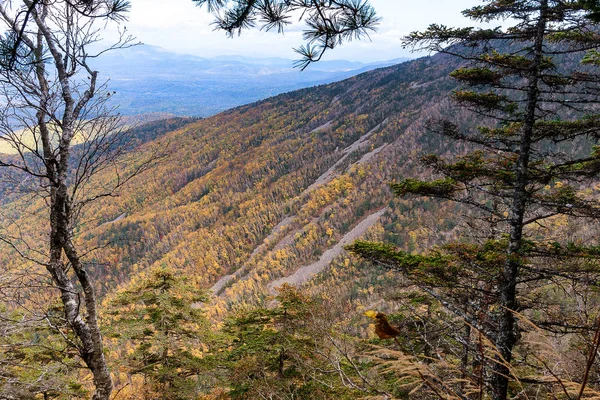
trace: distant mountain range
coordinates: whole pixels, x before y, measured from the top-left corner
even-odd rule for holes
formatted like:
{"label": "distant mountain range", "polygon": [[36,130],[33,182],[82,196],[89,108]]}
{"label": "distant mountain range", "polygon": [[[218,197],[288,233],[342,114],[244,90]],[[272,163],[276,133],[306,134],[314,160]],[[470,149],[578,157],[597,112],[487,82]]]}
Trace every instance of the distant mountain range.
{"label": "distant mountain range", "polygon": [[409,59],[398,59],[368,64],[343,60],[323,61],[313,64],[303,72],[293,66],[293,60],[278,58],[251,58],[239,56],[225,56],[206,58],[189,55],[171,53],[161,48],[147,45],[141,45],[105,54],[94,61],[93,67],[100,71],[102,77],[109,77],[108,90],[117,92],[112,100],[114,105],[118,105],[121,113],[125,115],[159,112],[180,115],[206,117],[227,109],[267,98],[282,93],[294,90],[338,81],[371,70],[404,62]]}

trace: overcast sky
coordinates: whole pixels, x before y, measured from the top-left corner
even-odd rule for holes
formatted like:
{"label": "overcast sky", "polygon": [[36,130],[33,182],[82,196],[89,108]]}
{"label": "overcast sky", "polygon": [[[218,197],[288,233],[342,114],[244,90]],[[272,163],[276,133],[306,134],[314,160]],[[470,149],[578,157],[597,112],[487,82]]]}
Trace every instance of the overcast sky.
{"label": "overcast sky", "polygon": [[[207,12],[205,7],[199,8],[190,0],[131,0],[131,10],[127,27],[128,31],[145,44],[159,46],[170,51],[208,57],[220,55],[238,55],[262,57],[280,57],[294,59],[299,58],[292,49],[303,43],[301,36],[302,25],[298,23],[292,24],[282,36],[272,32],[262,32],[256,29],[243,32],[240,37],[228,38],[220,31],[214,31],[211,22],[215,19]],[[371,41],[367,40],[350,43],[329,52],[326,59],[343,59],[367,62],[385,60],[414,55],[400,47],[400,37],[412,31],[425,29],[430,23],[441,23],[451,26],[464,26],[473,24],[462,17],[461,11],[478,3],[474,0],[370,0],[382,20],[377,31],[371,35]]]}

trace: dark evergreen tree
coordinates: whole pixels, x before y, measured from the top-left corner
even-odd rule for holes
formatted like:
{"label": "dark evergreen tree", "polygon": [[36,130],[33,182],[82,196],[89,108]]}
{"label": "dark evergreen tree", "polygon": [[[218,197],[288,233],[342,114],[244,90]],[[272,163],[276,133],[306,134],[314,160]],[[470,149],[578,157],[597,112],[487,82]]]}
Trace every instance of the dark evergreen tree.
{"label": "dark evergreen tree", "polygon": [[160,399],[190,399],[197,395],[199,374],[206,368],[204,357],[208,350],[207,343],[209,339],[209,323],[197,305],[206,299],[204,292],[175,270],[168,268],[157,268],[146,275],[133,280],[126,289],[118,293],[115,299],[110,304],[108,313],[110,320],[109,336],[120,339],[130,350],[126,360],[127,374],[144,376],[146,397]]}
{"label": "dark evergreen tree", "polygon": [[[465,11],[464,15],[478,22],[507,21],[515,24],[507,29],[450,28],[442,25],[431,25],[426,31],[411,33],[404,44],[456,56],[464,60],[463,66],[450,75],[466,86],[451,95],[457,105],[473,111],[482,125],[472,129],[467,121],[453,121],[451,117],[429,122],[429,129],[450,139],[468,144],[469,153],[458,157],[425,156],[422,161],[441,177],[428,181],[404,179],[390,185],[398,196],[416,195],[456,201],[472,208],[477,216],[491,224],[488,239],[473,243],[453,243],[427,254],[415,255],[404,253],[386,245],[358,242],[351,247],[353,251],[378,263],[405,273],[416,284],[485,335],[495,348],[494,360],[486,371],[486,382],[492,397],[498,400],[507,398],[510,382],[515,373],[511,365],[515,346],[519,343],[521,330],[516,316],[533,305],[525,296],[525,290],[560,276],[575,280],[590,280],[590,274],[596,274],[596,264],[573,263],[568,260],[585,258],[594,259],[599,255],[599,248],[592,243],[569,243],[532,235],[533,226],[558,215],[589,220],[600,217],[600,203],[584,191],[586,182],[595,178],[600,170],[600,153],[596,145],[600,132],[600,117],[597,113],[599,76],[589,64],[595,61],[594,49],[600,44],[600,36],[595,22],[596,2],[541,0],[491,0]],[[565,325],[564,321],[542,320],[533,321],[550,329]]]}
{"label": "dark evergreen tree", "polygon": [[220,365],[227,365],[231,389],[229,395],[235,399],[275,398],[280,399],[314,398],[323,399],[354,399],[372,393],[385,394],[376,390],[364,377],[349,353],[354,346],[348,342],[336,331],[332,316],[322,301],[306,295],[290,285],[285,284],[279,288],[275,306],[267,308],[263,307],[242,311],[225,322],[224,332],[232,338],[222,353],[223,361]]}

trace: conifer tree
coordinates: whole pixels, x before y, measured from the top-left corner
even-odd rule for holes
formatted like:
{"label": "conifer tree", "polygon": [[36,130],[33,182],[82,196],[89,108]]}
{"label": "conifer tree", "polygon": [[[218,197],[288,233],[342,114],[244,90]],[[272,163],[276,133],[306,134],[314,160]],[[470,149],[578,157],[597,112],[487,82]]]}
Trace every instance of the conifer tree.
{"label": "conifer tree", "polygon": [[[479,116],[480,126],[472,129],[466,121],[453,121],[450,117],[429,122],[429,129],[451,140],[468,144],[469,152],[458,157],[425,156],[422,161],[440,177],[433,180],[401,179],[390,186],[398,196],[417,195],[455,201],[470,207],[475,215],[490,224],[489,239],[473,243],[452,243],[426,254],[408,254],[383,244],[356,242],[350,249],[375,262],[404,273],[416,284],[487,337],[496,350],[494,360],[485,372],[486,381],[493,400],[506,399],[514,372],[511,362],[522,331],[515,316],[531,307],[523,296],[525,290],[558,277],[587,281],[596,271],[595,264],[573,267],[572,259],[596,259],[600,249],[589,243],[560,242],[531,234],[533,226],[558,216],[588,220],[600,217],[600,202],[584,192],[587,183],[600,172],[600,152],[596,146],[600,133],[600,117],[597,113],[599,76],[591,66],[600,38],[594,18],[597,4],[583,1],[527,0],[491,0],[464,11],[464,15],[478,22],[507,21],[515,24],[507,29],[450,28],[443,25],[431,25],[426,31],[413,33],[404,40],[406,45],[449,54],[464,60],[463,66],[450,75],[465,86],[451,94],[457,106],[465,107]],[[561,321],[534,321],[550,329],[559,325]]]}
{"label": "conifer tree", "polygon": [[108,313],[111,322],[106,320],[110,336],[118,339],[127,347],[131,349],[125,363],[128,374],[144,376],[146,385],[144,389],[150,398],[181,400],[194,398],[197,390],[197,378],[204,367],[203,354],[207,349],[208,333],[208,321],[196,304],[206,299],[205,293],[188,279],[170,268],[159,268],[155,269],[145,276],[141,276],[135,279],[110,302]]}
{"label": "conifer tree", "polygon": [[313,398],[317,399],[353,399],[372,394],[387,394],[376,390],[365,378],[350,354],[354,344],[345,342],[335,328],[334,317],[321,300],[302,293],[296,288],[285,284],[278,289],[277,304],[271,307],[260,307],[241,311],[225,322],[224,331],[231,338],[222,354],[223,358],[221,365],[227,365],[231,398],[240,399],[274,398],[283,399]]}

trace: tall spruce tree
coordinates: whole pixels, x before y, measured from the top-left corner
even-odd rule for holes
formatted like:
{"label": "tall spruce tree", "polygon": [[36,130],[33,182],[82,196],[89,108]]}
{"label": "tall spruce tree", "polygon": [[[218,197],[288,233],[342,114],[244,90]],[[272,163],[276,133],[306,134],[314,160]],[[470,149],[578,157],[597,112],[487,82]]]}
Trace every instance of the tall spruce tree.
{"label": "tall spruce tree", "polygon": [[[464,15],[478,22],[502,21],[515,24],[507,28],[480,29],[470,28],[457,29],[433,24],[426,31],[413,33],[404,39],[406,45],[448,54],[464,59],[463,66],[450,75],[465,87],[450,94],[457,106],[465,107],[475,114],[482,125],[474,128],[467,123],[452,121],[451,117],[429,122],[429,129],[450,139],[468,144],[469,153],[458,157],[426,156],[422,159],[440,178],[433,180],[402,179],[390,185],[397,196],[418,195],[459,202],[475,210],[472,214],[492,224],[494,228],[488,239],[473,243],[452,243],[425,254],[408,254],[387,245],[356,241],[350,250],[377,263],[402,272],[413,282],[486,336],[494,348],[494,360],[482,374],[493,400],[507,399],[515,372],[510,363],[522,332],[516,316],[533,306],[524,296],[525,290],[558,277],[589,282],[597,278],[595,265],[569,262],[574,259],[596,259],[600,248],[590,243],[559,242],[548,237],[532,236],[532,226],[561,215],[569,218],[596,219],[600,216],[600,203],[584,191],[587,182],[594,180],[600,170],[600,151],[596,144],[600,134],[598,75],[592,66],[597,57],[594,50],[600,43],[596,20],[597,3],[586,1],[529,0],[489,0],[465,11]],[[568,330],[563,321],[539,320],[534,322],[551,330],[559,326]]]}

